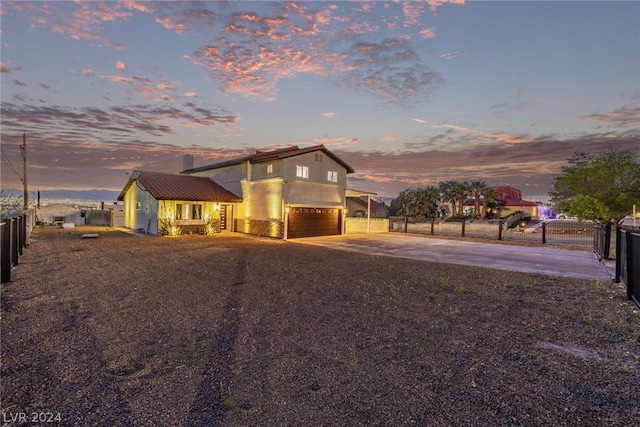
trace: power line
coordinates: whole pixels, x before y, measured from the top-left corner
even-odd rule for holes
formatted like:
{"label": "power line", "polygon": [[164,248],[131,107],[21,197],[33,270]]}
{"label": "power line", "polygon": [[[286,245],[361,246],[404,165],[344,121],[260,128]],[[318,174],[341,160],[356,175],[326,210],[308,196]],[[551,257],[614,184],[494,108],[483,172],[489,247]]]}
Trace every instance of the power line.
{"label": "power line", "polygon": [[2,159],[2,161],[9,167],[11,171],[13,171],[20,180],[23,181],[23,177],[16,171],[14,167],[11,163],[8,157],[4,151],[0,148]]}

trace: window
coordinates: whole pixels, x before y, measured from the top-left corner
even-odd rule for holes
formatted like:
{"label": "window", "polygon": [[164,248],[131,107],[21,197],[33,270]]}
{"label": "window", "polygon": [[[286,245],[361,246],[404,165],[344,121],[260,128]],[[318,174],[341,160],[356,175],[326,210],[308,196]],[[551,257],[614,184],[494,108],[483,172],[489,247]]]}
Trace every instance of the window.
{"label": "window", "polygon": [[268,164],[267,167],[267,173],[269,174],[273,173],[273,164]]}
{"label": "window", "polygon": [[299,177],[304,178],[308,178],[309,176],[309,168],[306,166],[298,166],[300,165],[296,166],[296,176]]}
{"label": "window", "polygon": [[323,157],[322,153],[315,153],[315,161],[317,162],[321,162],[323,161]]}
{"label": "window", "polygon": [[176,206],[176,219],[181,220],[195,219],[198,220],[202,219],[202,204],[182,204],[178,203]]}
{"label": "window", "polygon": [[338,172],[336,171],[328,171],[327,180],[331,182],[337,182],[338,180]]}
{"label": "window", "polygon": [[191,219],[202,219],[202,205],[200,204],[194,204],[189,206],[191,206]]}

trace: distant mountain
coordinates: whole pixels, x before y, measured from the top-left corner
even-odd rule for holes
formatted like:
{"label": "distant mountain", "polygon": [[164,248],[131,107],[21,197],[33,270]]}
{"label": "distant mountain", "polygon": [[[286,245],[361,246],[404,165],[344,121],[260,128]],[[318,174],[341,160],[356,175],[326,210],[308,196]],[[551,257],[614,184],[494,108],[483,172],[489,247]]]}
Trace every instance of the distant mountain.
{"label": "distant mountain", "polygon": [[[119,191],[101,190],[93,189],[95,190],[40,190],[40,197],[42,201],[49,200],[69,200],[100,201],[109,202],[116,201],[119,194]],[[3,195],[7,195],[13,197],[22,197],[23,193],[21,190],[11,189],[2,189]],[[37,191],[29,191],[29,198],[34,201],[37,197]]]}
{"label": "distant mountain", "polygon": [[[119,191],[101,190],[85,190],[81,191],[73,190],[41,190],[40,193],[41,199],[57,199],[84,200],[103,201],[107,202],[112,201],[116,201],[119,194]],[[36,196],[37,198],[37,191]]]}

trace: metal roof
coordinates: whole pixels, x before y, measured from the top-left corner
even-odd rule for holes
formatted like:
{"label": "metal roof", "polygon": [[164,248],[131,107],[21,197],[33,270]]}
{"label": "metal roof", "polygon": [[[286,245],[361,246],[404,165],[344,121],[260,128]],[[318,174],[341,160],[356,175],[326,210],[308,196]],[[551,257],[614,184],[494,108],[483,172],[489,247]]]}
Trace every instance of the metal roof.
{"label": "metal roof", "polygon": [[119,195],[117,200],[124,200],[124,195],[132,185],[141,185],[143,190],[147,191],[157,200],[208,201],[226,203],[240,203],[242,199],[208,178],[185,175],[171,174],[158,172],[140,171],[134,171],[131,175],[129,180]]}
{"label": "metal roof", "polygon": [[310,146],[312,147],[300,148],[297,146],[291,146],[277,150],[265,151],[257,151],[255,154],[245,155],[227,160],[222,162],[181,171],[182,174],[187,174],[209,170],[217,169],[219,168],[242,163],[248,161],[251,163],[256,163],[278,159],[282,159],[317,151],[321,151],[330,157],[345,168],[348,174],[356,172],[352,167],[334,153],[322,145]]}

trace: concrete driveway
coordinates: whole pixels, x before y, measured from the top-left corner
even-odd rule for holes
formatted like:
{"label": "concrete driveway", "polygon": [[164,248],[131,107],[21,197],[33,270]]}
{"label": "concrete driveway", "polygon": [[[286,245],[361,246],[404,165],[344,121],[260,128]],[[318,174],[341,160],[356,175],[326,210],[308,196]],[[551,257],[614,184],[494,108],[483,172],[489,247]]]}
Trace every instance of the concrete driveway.
{"label": "concrete driveway", "polygon": [[534,247],[430,238],[402,234],[386,233],[384,234],[359,234],[289,239],[289,243],[315,245],[336,249],[376,255],[388,256],[444,263],[469,265],[502,270],[586,279],[608,283],[612,282],[615,274],[615,263],[602,263],[597,260],[592,252],[561,249],[549,247]]}

